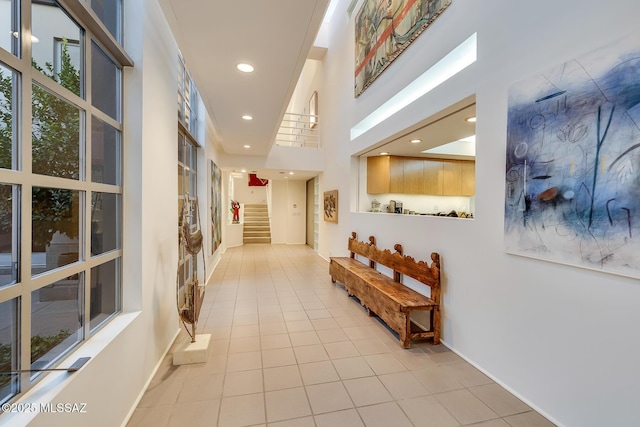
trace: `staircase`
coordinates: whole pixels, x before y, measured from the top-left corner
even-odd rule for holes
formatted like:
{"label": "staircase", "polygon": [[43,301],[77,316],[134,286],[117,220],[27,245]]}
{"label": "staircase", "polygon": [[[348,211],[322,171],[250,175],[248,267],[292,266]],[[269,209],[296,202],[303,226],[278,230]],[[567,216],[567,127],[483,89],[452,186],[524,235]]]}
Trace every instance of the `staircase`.
{"label": "staircase", "polygon": [[244,216],[243,241],[245,244],[250,243],[271,243],[270,224],[267,204],[244,204]]}

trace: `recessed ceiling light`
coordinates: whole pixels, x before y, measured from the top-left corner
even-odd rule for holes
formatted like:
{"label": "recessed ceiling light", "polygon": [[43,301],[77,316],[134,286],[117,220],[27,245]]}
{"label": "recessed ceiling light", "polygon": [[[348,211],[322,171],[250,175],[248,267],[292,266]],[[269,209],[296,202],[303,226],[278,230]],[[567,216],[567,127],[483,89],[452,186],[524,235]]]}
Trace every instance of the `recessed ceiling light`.
{"label": "recessed ceiling light", "polygon": [[242,146],[246,149],[248,149],[252,147],[249,145],[246,145]]}
{"label": "recessed ceiling light", "polygon": [[241,169],[242,174],[243,173],[246,173],[248,171],[245,169]]}
{"label": "recessed ceiling light", "polygon": [[464,120],[470,123],[476,123],[476,116],[472,116],[467,118]]}
{"label": "recessed ceiling light", "polygon": [[422,142],[422,140],[420,139],[413,139],[409,141],[412,143],[415,144]]}
{"label": "recessed ceiling light", "polygon": [[294,175],[294,172],[290,171],[292,172],[289,172],[289,175]]}
{"label": "recessed ceiling light", "polygon": [[387,155],[390,153],[386,152],[381,152],[378,154],[383,155]]}
{"label": "recessed ceiling light", "polygon": [[241,71],[246,73],[250,73],[254,71],[254,67],[251,65],[247,63],[241,63],[237,64],[237,69]]}
{"label": "recessed ceiling light", "polygon": [[243,115],[242,118],[243,119],[248,121],[253,120],[253,117],[250,115]]}

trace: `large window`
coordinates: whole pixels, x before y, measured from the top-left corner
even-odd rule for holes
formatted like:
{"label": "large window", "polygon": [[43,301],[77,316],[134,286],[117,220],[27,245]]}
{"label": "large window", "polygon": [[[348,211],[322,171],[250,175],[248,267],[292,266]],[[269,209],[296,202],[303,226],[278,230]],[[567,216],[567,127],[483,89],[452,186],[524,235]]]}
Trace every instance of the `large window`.
{"label": "large window", "polygon": [[[122,65],[113,58],[122,57],[122,52],[114,53],[112,43],[91,30],[102,27],[95,22],[78,22],[77,10],[91,7],[116,38],[120,41],[121,1],[71,0],[64,2],[71,10],[66,10],[54,0],[0,0],[0,372],[54,367],[73,349],[95,333],[121,310],[122,219]],[[30,389],[44,374],[0,376],[0,403],[10,400]],[[22,53],[31,52],[31,58],[20,59]]]}
{"label": "large window", "polygon": [[197,109],[198,103],[198,91],[181,57],[179,58],[178,65],[178,115],[179,121],[191,134],[195,135],[196,131],[198,113]]}

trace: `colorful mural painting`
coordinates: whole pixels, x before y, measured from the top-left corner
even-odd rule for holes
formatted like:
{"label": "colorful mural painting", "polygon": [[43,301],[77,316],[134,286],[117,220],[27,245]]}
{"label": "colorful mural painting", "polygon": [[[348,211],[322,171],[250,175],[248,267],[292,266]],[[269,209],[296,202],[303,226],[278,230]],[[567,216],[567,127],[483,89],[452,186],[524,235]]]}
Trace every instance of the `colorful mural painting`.
{"label": "colorful mural painting", "polygon": [[355,20],[355,96],[357,97],[450,5],[452,0],[365,0],[358,13]]}
{"label": "colorful mural painting", "polygon": [[640,142],[640,42],[635,38],[621,41],[536,75],[512,87],[509,92],[506,165],[505,244],[507,252],[638,278],[640,270]]}

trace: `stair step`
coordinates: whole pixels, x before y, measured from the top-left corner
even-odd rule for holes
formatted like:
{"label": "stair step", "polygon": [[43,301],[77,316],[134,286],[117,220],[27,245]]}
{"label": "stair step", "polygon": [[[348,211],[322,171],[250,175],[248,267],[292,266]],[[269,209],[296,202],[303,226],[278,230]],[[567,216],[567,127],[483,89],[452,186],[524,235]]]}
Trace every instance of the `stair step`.
{"label": "stair step", "polygon": [[271,241],[270,237],[252,237],[250,238],[245,238],[243,239],[243,243],[271,243]]}
{"label": "stair step", "polygon": [[268,208],[267,204],[244,204],[244,211],[243,243],[271,243],[270,222]]}

